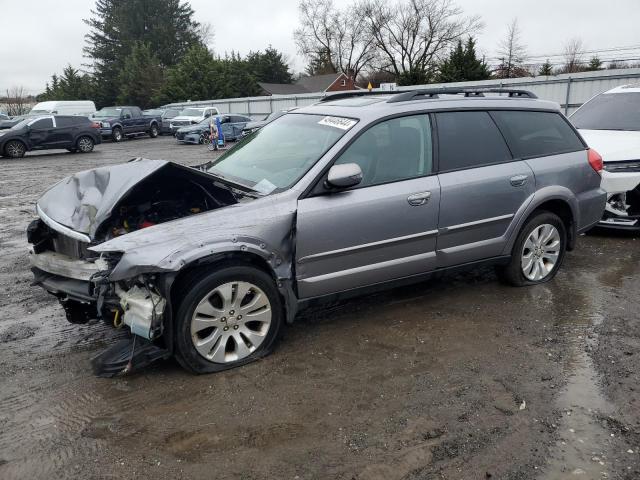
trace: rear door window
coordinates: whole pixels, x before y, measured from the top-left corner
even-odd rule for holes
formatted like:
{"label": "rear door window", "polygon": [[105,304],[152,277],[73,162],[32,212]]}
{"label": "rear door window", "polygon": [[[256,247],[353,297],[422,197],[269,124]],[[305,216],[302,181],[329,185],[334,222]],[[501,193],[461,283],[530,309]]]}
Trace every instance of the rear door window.
{"label": "rear door window", "polygon": [[471,111],[464,112],[445,112],[436,114],[439,148],[439,168],[441,172],[482,166],[506,162],[513,158],[500,132],[487,112]]}
{"label": "rear door window", "polygon": [[557,112],[521,111],[507,111],[492,111],[491,115],[504,135],[513,154],[519,158],[526,158],[550,155],[586,149],[579,137],[564,118]]}

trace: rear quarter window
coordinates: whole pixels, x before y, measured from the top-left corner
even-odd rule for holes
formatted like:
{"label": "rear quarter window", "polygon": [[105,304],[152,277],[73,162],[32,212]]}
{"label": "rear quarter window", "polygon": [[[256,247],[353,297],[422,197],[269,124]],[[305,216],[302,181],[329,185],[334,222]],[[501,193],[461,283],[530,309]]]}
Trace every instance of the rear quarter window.
{"label": "rear quarter window", "polygon": [[463,112],[445,112],[436,114],[439,151],[439,171],[446,171],[477,167],[510,161],[512,156],[500,132],[487,112],[479,111],[467,111]]}
{"label": "rear quarter window", "polygon": [[521,158],[544,156],[586,149],[578,136],[568,123],[559,113],[551,112],[523,111],[492,111],[491,115],[504,135],[511,150],[516,157]]}

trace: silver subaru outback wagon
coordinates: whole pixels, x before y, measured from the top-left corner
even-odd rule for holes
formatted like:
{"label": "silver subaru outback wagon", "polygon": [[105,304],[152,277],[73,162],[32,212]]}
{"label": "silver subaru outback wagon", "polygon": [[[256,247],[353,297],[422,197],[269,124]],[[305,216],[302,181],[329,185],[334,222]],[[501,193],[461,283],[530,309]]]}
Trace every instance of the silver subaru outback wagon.
{"label": "silver subaru outback wagon", "polygon": [[38,219],[29,224],[30,257],[35,283],[59,298],[69,321],[79,324],[97,318],[131,329],[131,339],[119,342],[94,360],[95,373],[108,376],[173,354],[186,369],[199,373],[214,372],[248,363],[271,352],[285,323],[311,302],[364,292],[414,280],[455,267],[494,263],[501,278],[517,287],[550,281],[560,268],[566,251],[574,247],[577,235],[595,225],[602,216],[606,196],[600,187],[602,163],[552,102],[541,101],[527,91],[437,89],[378,95],[339,94],[276,119],[213,162],[193,168],[159,160],[137,159],[123,164],[80,172],[54,185],[37,202]]}

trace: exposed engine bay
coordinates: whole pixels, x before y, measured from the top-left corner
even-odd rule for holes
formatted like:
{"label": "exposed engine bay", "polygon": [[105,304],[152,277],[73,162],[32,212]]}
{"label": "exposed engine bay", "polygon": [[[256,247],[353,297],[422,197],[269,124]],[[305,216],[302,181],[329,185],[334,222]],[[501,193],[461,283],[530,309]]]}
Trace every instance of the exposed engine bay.
{"label": "exposed engine bay", "polygon": [[230,188],[211,177],[196,170],[189,171],[173,168],[164,168],[140,182],[114,206],[111,217],[101,225],[96,234],[96,240],[105,241],[134,231],[188,216],[198,214],[234,204],[246,197],[245,193]]}

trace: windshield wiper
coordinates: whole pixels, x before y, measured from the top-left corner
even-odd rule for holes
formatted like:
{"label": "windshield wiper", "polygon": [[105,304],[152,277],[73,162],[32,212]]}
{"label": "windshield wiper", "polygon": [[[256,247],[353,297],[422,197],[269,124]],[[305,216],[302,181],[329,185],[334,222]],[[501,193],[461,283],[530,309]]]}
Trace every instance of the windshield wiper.
{"label": "windshield wiper", "polygon": [[230,186],[238,186],[242,188],[250,191],[241,193],[257,198],[263,196],[262,193],[246,185],[233,181],[229,179],[223,175],[218,173],[213,173],[209,170],[202,170],[206,173],[220,180],[224,183]]}

